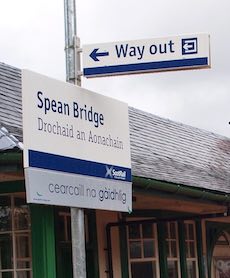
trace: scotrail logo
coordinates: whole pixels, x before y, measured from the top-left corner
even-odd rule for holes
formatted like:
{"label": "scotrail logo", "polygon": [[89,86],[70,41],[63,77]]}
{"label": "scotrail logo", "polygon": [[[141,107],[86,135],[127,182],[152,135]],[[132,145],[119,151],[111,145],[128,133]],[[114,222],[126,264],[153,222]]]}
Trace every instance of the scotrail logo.
{"label": "scotrail logo", "polygon": [[125,180],[126,178],[126,171],[118,170],[115,169],[114,166],[110,166],[110,167],[106,165],[106,171],[105,178],[118,179]]}

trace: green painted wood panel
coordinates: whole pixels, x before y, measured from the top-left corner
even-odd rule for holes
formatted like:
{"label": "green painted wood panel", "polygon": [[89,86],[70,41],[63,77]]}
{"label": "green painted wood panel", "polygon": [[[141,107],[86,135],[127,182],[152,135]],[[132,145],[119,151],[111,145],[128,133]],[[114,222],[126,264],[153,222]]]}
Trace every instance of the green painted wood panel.
{"label": "green painted wood panel", "polygon": [[55,245],[55,241],[54,218],[54,212],[52,206],[38,205],[30,205],[31,217],[32,246],[32,260],[33,274],[33,278],[56,278],[56,266]]}

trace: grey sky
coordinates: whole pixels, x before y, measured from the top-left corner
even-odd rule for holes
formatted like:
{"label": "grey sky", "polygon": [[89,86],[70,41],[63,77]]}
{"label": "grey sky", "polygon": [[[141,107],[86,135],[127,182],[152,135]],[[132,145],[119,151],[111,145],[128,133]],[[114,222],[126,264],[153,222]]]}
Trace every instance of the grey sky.
{"label": "grey sky", "polygon": [[[77,29],[82,44],[144,39],[163,37],[185,34],[208,33],[211,37],[211,60],[212,68],[207,70],[184,71],[101,78],[88,80],[84,78],[82,86],[99,93],[125,101],[131,106],[177,121],[215,132],[230,137],[230,111],[229,106],[230,102],[229,53],[230,36],[227,31],[230,21],[229,13],[230,7],[230,0],[189,0],[161,0],[145,0],[141,1],[121,0],[76,0],[77,12]],[[0,61],[22,68],[27,68],[58,79],[65,80],[64,29],[64,0],[0,0],[0,28],[1,42]]]}

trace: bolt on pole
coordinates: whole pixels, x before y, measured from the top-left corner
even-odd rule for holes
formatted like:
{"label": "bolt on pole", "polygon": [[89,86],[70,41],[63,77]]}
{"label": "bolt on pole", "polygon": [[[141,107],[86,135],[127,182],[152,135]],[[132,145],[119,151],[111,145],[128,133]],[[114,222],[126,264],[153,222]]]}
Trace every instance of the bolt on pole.
{"label": "bolt on pole", "polygon": [[[74,84],[81,85],[81,81],[79,75],[78,77],[78,72],[80,72],[80,55],[77,49],[81,44],[77,38],[76,23],[76,11],[75,0],[64,0],[65,27],[65,39],[66,73],[66,81]],[[79,208],[71,208],[71,221],[72,243],[72,254],[73,274],[73,278],[86,278],[86,268],[85,243],[84,214],[84,210]]]}

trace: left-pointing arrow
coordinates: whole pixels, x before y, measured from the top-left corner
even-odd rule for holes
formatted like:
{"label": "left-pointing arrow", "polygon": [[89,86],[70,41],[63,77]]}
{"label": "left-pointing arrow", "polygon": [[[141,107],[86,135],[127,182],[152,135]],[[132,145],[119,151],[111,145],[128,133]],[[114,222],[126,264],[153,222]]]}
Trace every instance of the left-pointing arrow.
{"label": "left-pointing arrow", "polygon": [[109,52],[98,52],[99,48],[95,48],[91,53],[89,56],[95,61],[99,61],[98,57],[109,56]]}
{"label": "left-pointing arrow", "polygon": [[190,43],[187,43],[183,45],[183,48],[187,51],[190,49],[194,48],[194,45]]}

